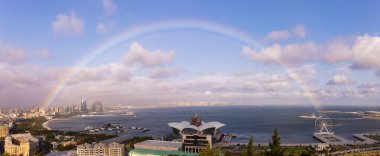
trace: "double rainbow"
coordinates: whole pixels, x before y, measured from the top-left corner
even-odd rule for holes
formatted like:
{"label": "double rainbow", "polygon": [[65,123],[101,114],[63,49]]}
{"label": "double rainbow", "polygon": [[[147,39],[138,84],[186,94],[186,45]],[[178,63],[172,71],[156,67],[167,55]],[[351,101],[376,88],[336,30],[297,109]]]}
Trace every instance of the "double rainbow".
{"label": "double rainbow", "polygon": [[[237,41],[245,45],[252,46],[256,48],[262,47],[257,41],[246,33],[241,32],[237,29],[223,25],[210,22],[206,21],[196,20],[175,20],[173,21],[162,21],[139,25],[129,29],[128,30],[105,41],[98,45],[91,51],[80,60],[74,67],[69,70],[58,80],[41,105],[41,107],[46,107],[55,103],[57,98],[64,89],[66,85],[78,72],[80,68],[85,66],[91,61],[101,54],[102,54],[108,51],[112,48],[127,40],[130,40],[139,36],[146,35],[163,31],[179,30],[184,29],[197,30],[214,35],[225,37],[232,40]],[[315,94],[314,95],[310,86],[304,81],[300,75],[291,68],[291,66],[281,62],[279,62],[284,68],[285,66],[287,72],[292,75],[293,78],[297,83],[304,91],[309,98],[312,105],[318,110],[320,110],[318,100]]]}

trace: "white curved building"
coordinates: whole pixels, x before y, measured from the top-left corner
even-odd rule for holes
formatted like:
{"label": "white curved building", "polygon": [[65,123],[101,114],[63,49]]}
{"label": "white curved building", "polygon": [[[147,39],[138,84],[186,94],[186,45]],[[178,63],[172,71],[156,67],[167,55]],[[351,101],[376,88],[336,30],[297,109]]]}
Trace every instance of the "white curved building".
{"label": "white curved building", "polygon": [[198,114],[196,114],[191,118],[190,122],[188,121],[176,122],[168,123],[168,126],[173,128],[173,132],[175,135],[179,135],[181,136],[182,134],[191,135],[195,134],[202,135],[210,135],[214,137],[218,133],[220,128],[224,126],[225,126],[225,124],[215,121],[210,122],[206,122],[202,121]]}

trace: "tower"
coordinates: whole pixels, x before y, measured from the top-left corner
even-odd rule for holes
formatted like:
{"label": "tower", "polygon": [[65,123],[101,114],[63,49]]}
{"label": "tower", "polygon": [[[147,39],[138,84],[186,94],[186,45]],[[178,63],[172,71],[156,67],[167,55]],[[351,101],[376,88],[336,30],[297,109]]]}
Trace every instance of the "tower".
{"label": "tower", "polygon": [[87,104],[85,99],[82,99],[81,102],[81,110],[82,112],[86,112],[87,110]]}

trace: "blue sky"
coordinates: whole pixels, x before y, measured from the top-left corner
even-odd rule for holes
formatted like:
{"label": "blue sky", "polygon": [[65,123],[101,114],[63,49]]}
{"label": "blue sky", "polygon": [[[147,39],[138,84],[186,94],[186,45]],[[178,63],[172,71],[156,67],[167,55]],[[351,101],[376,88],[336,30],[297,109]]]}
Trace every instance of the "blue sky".
{"label": "blue sky", "polygon": [[[60,105],[78,103],[83,96],[91,102],[99,100],[106,104],[152,105],[157,106],[165,105],[220,104],[285,104],[294,105],[351,104],[355,105],[364,104],[375,105],[380,91],[380,63],[375,59],[380,58],[379,36],[380,20],[380,6],[379,1],[244,1],[176,1],[172,0],[152,1],[118,1],[114,0],[62,1],[37,0],[32,3],[25,1],[0,1],[0,71],[5,74],[0,75],[0,106],[16,105],[21,107],[42,105],[59,81],[73,69],[78,69],[78,73],[74,75],[49,105]],[[210,30],[195,29],[190,26],[176,29],[162,29],[124,40],[81,67],[75,66],[96,47],[122,33],[142,26],[159,24],[165,21],[182,21],[210,23],[238,31],[254,39],[256,43],[248,45],[230,36],[221,35]],[[319,101],[310,101],[312,96]],[[19,100],[20,93],[24,98]]]}

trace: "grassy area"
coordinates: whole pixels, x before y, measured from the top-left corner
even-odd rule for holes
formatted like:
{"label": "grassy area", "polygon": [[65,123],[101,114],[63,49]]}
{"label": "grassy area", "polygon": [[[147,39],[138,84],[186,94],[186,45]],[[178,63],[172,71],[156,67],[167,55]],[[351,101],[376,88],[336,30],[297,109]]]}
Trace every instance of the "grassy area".
{"label": "grassy area", "polygon": [[336,142],[340,141],[340,140],[334,137],[324,137],[327,139],[332,142]]}
{"label": "grassy area", "polygon": [[300,153],[307,153],[309,152],[307,148],[308,147],[289,147],[285,148],[288,150],[285,151],[285,155],[290,155],[297,156],[302,154]]}
{"label": "grassy area", "polygon": [[123,142],[123,144],[125,144],[127,148],[127,150],[130,150],[134,148],[134,144],[148,140],[152,140],[154,139],[150,136],[143,136],[141,137],[134,137],[131,139]]}
{"label": "grassy area", "polygon": [[332,147],[331,151],[334,152],[343,151],[346,150],[350,149],[344,146],[332,146]]}
{"label": "grassy area", "polygon": [[380,145],[378,144],[370,144],[366,145],[350,145],[349,147],[353,148],[354,149],[371,148],[369,147],[377,147]]}

